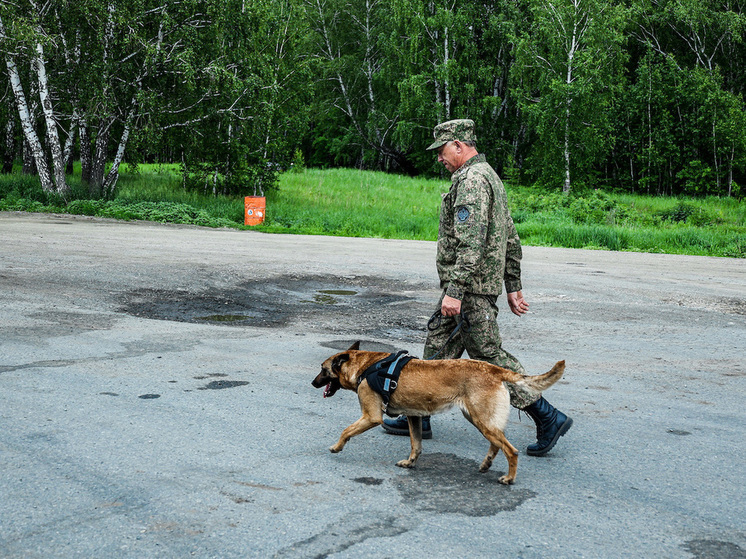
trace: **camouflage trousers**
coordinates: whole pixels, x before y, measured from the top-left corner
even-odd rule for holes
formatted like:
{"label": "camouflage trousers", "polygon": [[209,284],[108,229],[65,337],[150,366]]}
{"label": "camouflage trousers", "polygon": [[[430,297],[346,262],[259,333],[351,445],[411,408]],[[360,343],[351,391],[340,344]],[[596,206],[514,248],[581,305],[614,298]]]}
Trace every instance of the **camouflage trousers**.
{"label": "camouflage trousers", "polygon": [[[452,339],[447,340],[460,321],[461,317],[442,317],[439,325],[432,330],[428,329],[423,358],[429,359],[436,354],[438,359],[447,359],[460,358],[466,350],[470,358],[488,362],[521,374],[526,374],[525,369],[515,357],[503,349],[497,321],[498,310],[495,297],[467,293],[462,301],[462,314],[466,314],[471,328],[467,331],[462,327]],[[522,409],[538,400],[540,396],[516,385],[506,382],[505,384],[510,394],[510,402],[513,407]],[[437,309],[441,309],[442,295]]]}

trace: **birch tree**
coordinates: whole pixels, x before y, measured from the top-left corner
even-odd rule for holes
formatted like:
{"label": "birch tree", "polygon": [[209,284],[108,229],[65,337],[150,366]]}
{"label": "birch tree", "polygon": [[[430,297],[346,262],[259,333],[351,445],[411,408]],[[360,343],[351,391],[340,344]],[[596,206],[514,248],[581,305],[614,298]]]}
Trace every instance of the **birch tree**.
{"label": "birch tree", "polygon": [[[400,142],[396,134],[400,124],[399,95],[397,84],[398,74],[392,71],[391,59],[386,56],[392,23],[387,4],[379,0],[357,0],[350,2],[331,0],[307,0],[307,13],[314,35],[313,49],[318,77],[317,89],[321,95],[317,106],[323,110],[325,106],[332,107],[335,113],[324,110],[324,115],[337,120],[344,140],[330,143],[329,149],[338,156],[360,166],[370,166],[413,173],[415,169],[408,156],[409,146]],[[356,149],[357,153],[350,158],[351,149]]]}
{"label": "birch tree", "polygon": [[[740,1],[700,0],[640,0],[633,4],[635,24],[631,35],[649,51],[641,67],[665,77],[668,82],[649,96],[648,106],[657,104],[659,109],[673,114],[674,140],[678,147],[678,155],[673,155],[664,175],[669,175],[668,184],[659,187],[665,192],[709,193],[733,193],[734,167],[740,166],[746,156],[743,135],[736,132],[742,125],[746,83],[741,72],[734,69],[744,62],[743,47],[746,20]],[[661,174],[661,169],[642,166],[641,175]],[[663,88],[678,90],[674,96],[665,96]],[[648,110],[649,123],[656,116]],[[655,65],[665,69],[662,75]]]}
{"label": "birch tree", "polygon": [[[518,40],[517,64],[514,68],[513,77],[517,82],[520,74],[523,81],[519,86],[523,107],[535,127],[538,138],[533,154],[544,161],[546,166],[541,172],[545,181],[552,183],[561,182],[563,193],[571,192],[574,170],[582,175],[596,160],[604,148],[609,124],[606,120],[609,105],[619,81],[623,50],[624,7],[600,0],[531,0],[529,29],[521,33]],[[562,180],[558,181],[556,175],[561,173]]]}
{"label": "birch tree", "polygon": [[511,93],[509,77],[514,58],[515,27],[520,20],[520,7],[514,2],[501,0],[477,3],[455,0],[428,2],[417,0],[403,0],[393,3],[393,16],[397,24],[388,42],[387,57],[394,62],[398,83],[402,119],[399,129],[415,147],[410,157],[422,169],[443,170],[422,148],[428,144],[434,124],[453,118],[472,118],[479,131],[479,150],[485,152],[498,170],[519,160],[522,140],[518,108]]}
{"label": "birch tree", "polygon": [[185,185],[209,193],[261,193],[275,184],[278,172],[289,166],[305,132],[311,96],[308,58],[300,47],[308,37],[302,0],[265,1],[250,2],[215,2],[206,13],[212,24],[192,40],[192,66],[201,70],[190,72],[188,80],[179,79],[171,86],[180,92],[179,98],[190,109],[184,114],[175,107],[156,116],[153,125],[163,132],[160,137],[175,148],[183,167]]}
{"label": "birch tree", "polygon": [[16,119],[17,112],[15,109],[15,103],[12,91],[7,88],[5,94],[0,103],[0,123],[5,122],[4,130],[0,130],[0,134],[3,134],[4,146],[2,158],[2,173],[7,174],[12,173],[14,161],[16,154]]}
{"label": "birch tree", "polygon": [[[84,67],[97,67],[98,73],[88,81],[84,90],[80,108],[81,152],[91,152],[80,158],[90,164],[89,170],[83,170],[92,194],[112,197],[120,169],[133,130],[145,128],[156,113],[179,114],[187,120],[188,106],[180,97],[181,89],[173,87],[174,76],[188,76],[201,71],[190,64],[192,48],[189,40],[210,24],[203,10],[208,3],[191,0],[178,1],[168,0],[101,0],[88,6],[88,20],[94,22],[92,36],[76,35],[87,41],[81,47]],[[106,171],[112,144],[113,148],[110,170]],[[162,89],[171,80],[172,91]]]}
{"label": "birch tree", "polygon": [[429,166],[433,164],[430,156],[421,152],[435,124],[454,118],[461,99],[459,79],[463,71],[461,58],[465,43],[464,36],[469,34],[470,22],[466,21],[460,10],[463,3],[456,0],[430,2],[419,0],[404,0],[394,3],[393,15],[395,26],[390,33],[387,55],[396,69],[397,87],[400,93],[399,108],[406,122],[401,127],[407,139],[418,144],[414,159],[428,158]]}
{"label": "birch tree", "polygon": [[[47,73],[44,49],[44,43],[49,40],[40,24],[33,21],[44,19],[48,9],[48,4],[40,7],[33,0],[30,4],[31,12],[31,19],[23,19],[18,11],[14,10],[15,6],[4,4],[0,7],[0,39],[8,77],[14,96],[25,140],[32,152],[42,187],[45,192],[58,194],[64,198],[68,196],[69,190],[65,175],[65,164],[62,153],[58,128],[58,117],[55,112],[49,77]],[[51,158],[51,164],[37,132],[30,101],[27,95],[19,66],[22,60],[29,63],[31,72],[37,81],[36,88],[43,113],[47,144]],[[6,27],[6,22],[10,18],[12,27]]]}

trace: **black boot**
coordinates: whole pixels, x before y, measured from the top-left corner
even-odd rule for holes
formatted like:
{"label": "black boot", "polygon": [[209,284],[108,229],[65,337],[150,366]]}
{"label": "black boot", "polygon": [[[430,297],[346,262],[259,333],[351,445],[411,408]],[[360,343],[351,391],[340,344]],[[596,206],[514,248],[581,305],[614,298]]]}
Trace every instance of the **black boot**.
{"label": "black boot", "polygon": [[551,450],[561,436],[565,434],[572,425],[573,420],[547,402],[542,396],[537,401],[522,409],[535,421],[537,429],[537,442],[527,447],[527,454],[533,456],[542,456]]}
{"label": "black boot", "polygon": [[[387,432],[391,434],[398,435],[409,436],[409,427],[406,415],[400,415],[396,418],[392,419],[387,418],[383,420],[382,428]],[[432,439],[432,432],[430,422],[430,416],[424,416],[422,419],[422,439]]]}

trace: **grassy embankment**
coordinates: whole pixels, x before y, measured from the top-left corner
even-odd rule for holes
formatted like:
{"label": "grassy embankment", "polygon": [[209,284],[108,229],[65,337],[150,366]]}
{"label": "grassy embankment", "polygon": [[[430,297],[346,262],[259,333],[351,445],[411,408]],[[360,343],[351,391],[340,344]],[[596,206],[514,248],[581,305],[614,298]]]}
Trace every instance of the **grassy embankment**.
{"label": "grassy embankment", "polygon": [[[507,184],[514,219],[523,243],[529,245],[737,257],[746,257],[746,203],[722,198],[691,199],[609,194],[594,191],[571,196]],[[309,170],[281,175],[278,189],[267,193],[267,215],[265,223],[252,229],[274,233],[295,233],[431,240],[436,239],[440,195],[447,190],[450,181],[413,178],[337,168],[333,170]],[[137,173],[124,172],[119,180],[117,197],[112,201],[86,200],[78,178],[70,178],[77,199],[66,205],[42,194],[35,179],[14,175],[0,177],[0,210],[42,211],[224,227],[243,228],[243,197],[215,197],[184,191],[177,172],[170,167],[141,165]]]}

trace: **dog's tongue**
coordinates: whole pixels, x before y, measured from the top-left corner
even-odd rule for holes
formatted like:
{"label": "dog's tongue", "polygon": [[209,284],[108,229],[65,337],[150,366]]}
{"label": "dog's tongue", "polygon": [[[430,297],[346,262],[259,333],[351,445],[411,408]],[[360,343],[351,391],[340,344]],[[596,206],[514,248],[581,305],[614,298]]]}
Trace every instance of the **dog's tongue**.
{"label": "dog's tongue", "polygon": [[326,398],[330,395],[331,391],[331,382],[327,384],[324,391],[323,397]]}

